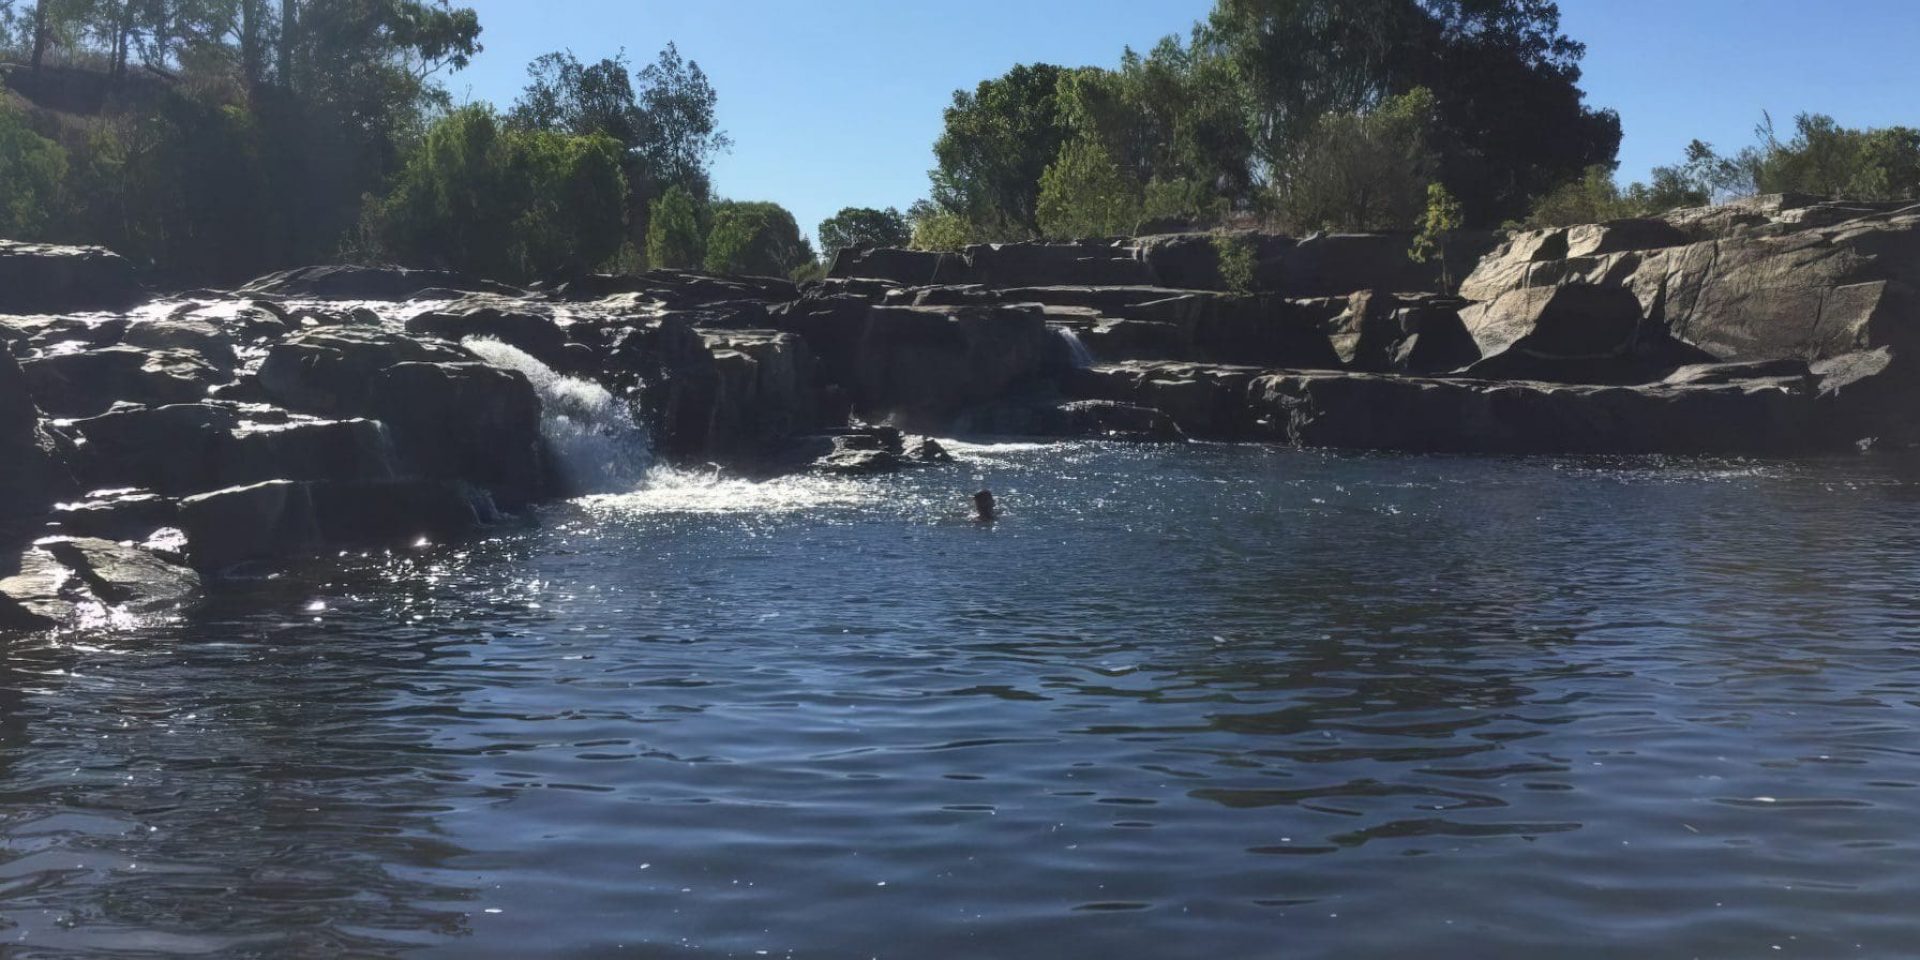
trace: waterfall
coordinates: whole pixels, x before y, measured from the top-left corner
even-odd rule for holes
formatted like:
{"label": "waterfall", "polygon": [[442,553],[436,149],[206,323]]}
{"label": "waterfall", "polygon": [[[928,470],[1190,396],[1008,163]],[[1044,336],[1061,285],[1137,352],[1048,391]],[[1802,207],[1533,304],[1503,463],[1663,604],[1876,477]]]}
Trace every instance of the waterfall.
{"label": "waterfall", "polygon": [[635,421],[627,404],[593,381],[562,375],[522,350],[494,339],[471,337],[462,344],[492,366],[521,373],[530,380],[541,401],[543,437],[567,493],[573,495],[627,491],[640,485],[645,479],[652,460],[649,437],[644,427]]}
{"label": "waterfall", "polygon": [[1088,369],[1095,365],[1096,359],[1075,330],[1065,327],[1056,327],[1055,332],[1066,344],[1073,368],[1078,369]]}

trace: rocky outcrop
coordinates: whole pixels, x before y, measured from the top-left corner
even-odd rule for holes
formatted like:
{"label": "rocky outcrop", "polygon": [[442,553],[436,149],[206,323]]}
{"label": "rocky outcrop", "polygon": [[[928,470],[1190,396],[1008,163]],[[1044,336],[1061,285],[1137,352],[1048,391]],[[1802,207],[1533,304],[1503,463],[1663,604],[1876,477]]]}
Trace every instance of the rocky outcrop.
{"label": "rocky outcrop", "polygon": [[550,315],[544,315],[514,302],[495,298],[473,298],[416,315],[406,321],[405,330],[410,334],[456,342],[472,337],[498,340],[526,353],[555,369],[570,370],[582,359],[569,350],[569,339]]}
{"label": "rocky outcrop", "polygon": [[1351,294],[1344,310],[1328,323],[1337,359],[1350,371],[1422,375],[1444,373],[1465,367],[1481,359],[1481,347],[1460,317],[1465,301],[1442,296],[1403,295],[1367,290]]}
{"label": "rocky outcrop", "polygon": [[1682,236],[1709,235],[1696,242],[1652,248],[1602,241],[1572,243],[1586,228],[1520,234],[1484,260],[1462,286],[1462,297],[1492,302],[1518,290],[1569,285],[1621,288],[1634,295],[1647,319],[1717,359],[1735,361],[1797,358],[1814,361],[1878,347],[1914,348],[1920,327],[1920,207],[1875,210],[1846,204],[1796,204],[1789,198],[1773,197],[1704,213],[1678,211],[1668,221]]}
{"label": "rocky outcrop", "polygon": [[132,263],[105,248],[44,245],[0,240],[0,314],[48,314],[128,309],[143,296]]}
{"label": "rocky outcrop", "polygon": [[257,372],[257,381],[267,397],[290,409],[321,416],[354,416],[366,413],[374,378],[391,366],[401,363],[476,363],[476,356],[450,343],[422,340],[375,329],[332,328],[297,335],[271,348]]}

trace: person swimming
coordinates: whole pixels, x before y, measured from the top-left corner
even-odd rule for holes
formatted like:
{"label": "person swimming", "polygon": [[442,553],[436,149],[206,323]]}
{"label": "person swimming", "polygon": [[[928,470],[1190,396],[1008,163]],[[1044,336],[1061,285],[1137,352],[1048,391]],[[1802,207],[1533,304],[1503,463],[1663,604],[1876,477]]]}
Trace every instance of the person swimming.
{"label": "person swimming", "polygon": [[992,523],[996,518],[995,500],[991,491],[983,489],[973,495],[973,501],[976,512],[976,522]]}

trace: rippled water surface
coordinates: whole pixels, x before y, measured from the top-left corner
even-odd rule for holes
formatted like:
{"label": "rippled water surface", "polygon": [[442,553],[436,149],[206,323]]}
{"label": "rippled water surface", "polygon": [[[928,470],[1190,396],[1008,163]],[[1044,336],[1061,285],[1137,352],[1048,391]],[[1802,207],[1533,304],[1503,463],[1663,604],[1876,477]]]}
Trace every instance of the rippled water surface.
{"label": "rippled water surface", "polygon": [[[969,465],[892,480],[742,483],[661,473],[647,490],[553,507],[487,541],[400,557],[353,557],[230,589],[187,622],[120,636],[59,639],[12,651],[0,676],[0,934],[9,956],[836,957],[1812,957],[1909,955],[1920,940],[1920,475],[1887,460],[1784,465],[1352,457],[1257,448],[963,447]],[[995,488],[1008,514],[992,528],[965,522],[962,497],[978,483]]]}

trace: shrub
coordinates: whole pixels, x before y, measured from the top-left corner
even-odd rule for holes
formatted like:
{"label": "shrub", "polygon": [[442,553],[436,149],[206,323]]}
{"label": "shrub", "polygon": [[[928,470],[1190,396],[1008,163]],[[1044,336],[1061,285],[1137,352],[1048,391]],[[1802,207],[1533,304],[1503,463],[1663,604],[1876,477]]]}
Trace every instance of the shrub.
{"label": "shrub", "polygon": [[705,257],[705,231],[702,226],[703,212],[701,206],[688,191],[677,185],[668,189],[664,195],[652,202],[647,237],[647,259],[652,267],[672,269],[691,269],[701,265]]}
{"label": "shrub", "polygon": [[1101,144],[1080,138],[1067,144],[1041,177],[1037,217],[1044,236],[1066,238],[1111,236],[1132,233],[1141,218],[1141,188],[1130,180]]}
{"label": "shrub", "polygon": [[68,171],[68,155],[59,145],[33,132],[18,112],[0,109],[0,238],[37,239],[44,237],[59,206]]}
{"label": "shrub", "polygon": [[1221,276],[1224,284],[1229,291],[1244,294],[1254,292],[1257,286],[1256,275],[1257,254],[1254,238],[1244,233],[1222,233],[1214,233],[1212,240],[1217,256]]}

